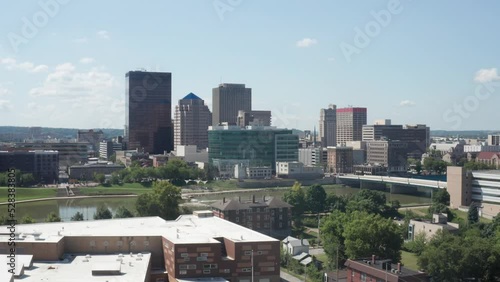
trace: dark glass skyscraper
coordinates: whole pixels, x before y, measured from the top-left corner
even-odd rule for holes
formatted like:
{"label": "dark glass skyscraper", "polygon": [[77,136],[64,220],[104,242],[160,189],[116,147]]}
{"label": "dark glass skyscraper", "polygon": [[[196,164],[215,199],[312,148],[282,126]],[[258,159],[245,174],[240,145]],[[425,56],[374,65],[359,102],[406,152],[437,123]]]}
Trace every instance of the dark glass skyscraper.
{"label": "dark glass skyscraper", "polygon": [[126,74],[125,121],[125,141],[129,150],[138,149],[145,152],[156,154],[160,154],[173,149],[173,134],[171,114],[171,73],[152,72],[140,71],[131,71]]}

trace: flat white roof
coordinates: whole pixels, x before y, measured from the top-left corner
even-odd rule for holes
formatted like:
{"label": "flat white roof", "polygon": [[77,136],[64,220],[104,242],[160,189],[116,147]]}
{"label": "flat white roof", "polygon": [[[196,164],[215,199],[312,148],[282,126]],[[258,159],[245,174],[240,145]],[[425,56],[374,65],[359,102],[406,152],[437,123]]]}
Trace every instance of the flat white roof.
{"label": "flat white roof", "polygon": [[[145,281],[146,276],[150,260],[150,253],[142,253],[141,260],[137,260],[139,254],[135,253],[131,257],[129,253],[120,258],[118,254],[108,255],[92,255],[88,257],[85,255],[76,255],[66,254],[63,261],[45,262],[35,262],[32,269],[25,269],[24,274],[20,279],[24,282],[46,281],[55,282],[66,282],[70,281],[83,282],[136,282]],[[96,268],[105,268],[111,264],[114,265],[113,270],[119,266],[120,275],[92,275],[92,271]]]}
{"label": "flat white roof", "polygon": [[[142,217],[118,219],[66,222],[23,224],[16,225],[16,233],[20,233],[20,238],[27,236],[18,242],[29,242],[54,243],[59,241],[65,236],[86,236],[90,237],[97,236],[162,236],[175,243],[218,243],[220,242],[212,238],[223,237],[235,241],[248,242],[271,241],[278,241],[278,240],[247,228],[214,216],[206,217],[198,217],[194,215],[182,215],[175,220],[166,221],[159,217]],[[10,236],[7,233],[0,236],[0,242],[7,242]]]}

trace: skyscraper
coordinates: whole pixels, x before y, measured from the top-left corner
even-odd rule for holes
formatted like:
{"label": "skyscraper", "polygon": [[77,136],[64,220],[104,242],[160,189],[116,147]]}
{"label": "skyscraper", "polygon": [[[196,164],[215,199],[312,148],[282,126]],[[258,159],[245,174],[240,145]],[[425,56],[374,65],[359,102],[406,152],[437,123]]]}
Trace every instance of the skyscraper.
{"label": "skyscraper", "polygon": [[367,124],[367,108],[351,107],[347,108],[343,108],[337,109],[336,113],[337,129],[337,145],[344,143],[348,141],[362,141],[362,135],[363,125]]}
{"label": "skyscraper", "polygon": [[212,121],[212,125],[216,126],[226,121],[230,125],[236,125],[237,123],[238,111],[242,110],[249,113],[252,109],[251,104],[251,88],[246,88],[244,84],[234,84],[222,83],[217,88],[213,88],[212,93],[212,106],[213,110]]}
{"label": "skyscraper", "polygon": [[137,149],[148,153],[159,154],[173,149],[173,135],[171,115],[171,73],[152,72],[140,71],[131,71],[126,74],[125,115],[125,139],[128,149]]}
{"label": "skyscraper", "polygon": [[337,145],[337,124],[336,109],[336,105],[330,104],[328,108],[320,110],[320,119],[319,126],[320,136],[321,142],[323,147],[329,147]]}
{"label": "skyscraper", "polygon": [[211,124],[212,116],[211,112],[205,104],[203,100],[193,93],[190,93],[180,100],[179,103],[175,108],[174,133],[174,146],[183,145],[196,145],[199,149],[204,149],[208,147],[208,128]]}

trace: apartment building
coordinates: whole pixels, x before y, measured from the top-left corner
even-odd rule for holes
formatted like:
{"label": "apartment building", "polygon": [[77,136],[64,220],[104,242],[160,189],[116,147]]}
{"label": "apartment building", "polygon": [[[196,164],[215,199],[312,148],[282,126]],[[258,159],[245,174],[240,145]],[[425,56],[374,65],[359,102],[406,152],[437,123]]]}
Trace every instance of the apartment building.
{"label": "apartment building", "polygon": [[14,168],[22,173],[32,173],[36,181],[43,183],[52,184],[58,180],[59,172],[59,153],[56,151],[51,151],[35,150],[33,151],[0,151],[0,171],[7,172],[9,169]]}
{"label": "apartment building", "polygon": [[340,174],[347,173],[353,173],[353,147],[336,146],[338,147],[327,147],[327,171],[331,173],[336,173]]}
{"label": "apartment building", "polygon": [[250,199],[246,200],[240,197],[236,199],[228,199],[224,198],[212,204],[211,206],[215,216],[222,218],[256,231],[277,238],[282,239],[290,235],[291,229],[291,212],[292,206],[285,202],[275,197],[267,197],[265,196],[261,199],[257,199],[253,194]]}
{"label": "apartment building", "polygon": [[372,258],[351,260],[353,259],[348,259],[345,264],[347,272],[347,281],[350,282],[382,281],[401,282],[422,282],[431,281],[429,276],[425,273],[411,270],[404,267],[399,263],[393,264],[390,259],[377,259],[374,255]]}
{"label": "apartment building", "polygon": [[[23,281],[66,281],[87,282],[108,281],[153,282],[205,280],[223,282],[250,282],[251,280],[261,282],[280,282],[280,241],[218,217],[213,216],[212,211],[199,211],[189,215],[182,215],[175,220],[166,221],[158,217],[149,217],[105,220],[30,224],[16,225],[16,249],[19,254],[29,254],[33,256],[33,266],[17,264],[16,268],[24,268],[21,276],[17,277]],[[2,233],[0,237],[0,254],[9,254],[9,234]]]}

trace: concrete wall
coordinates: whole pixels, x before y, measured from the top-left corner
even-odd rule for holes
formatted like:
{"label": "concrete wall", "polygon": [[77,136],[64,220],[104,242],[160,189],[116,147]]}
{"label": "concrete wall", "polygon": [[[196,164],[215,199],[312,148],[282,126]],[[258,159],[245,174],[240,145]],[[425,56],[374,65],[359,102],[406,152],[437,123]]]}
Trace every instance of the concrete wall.
{"label": "concrete wall", "polygon": [[450,208],[458,208],[461,206],[467,206],[471,204],[471,198],[472,194],[471,185],[471,176],[466,177],[466,173],[463,167],[448,166],[447,171],[447,190],[450,195]]}

